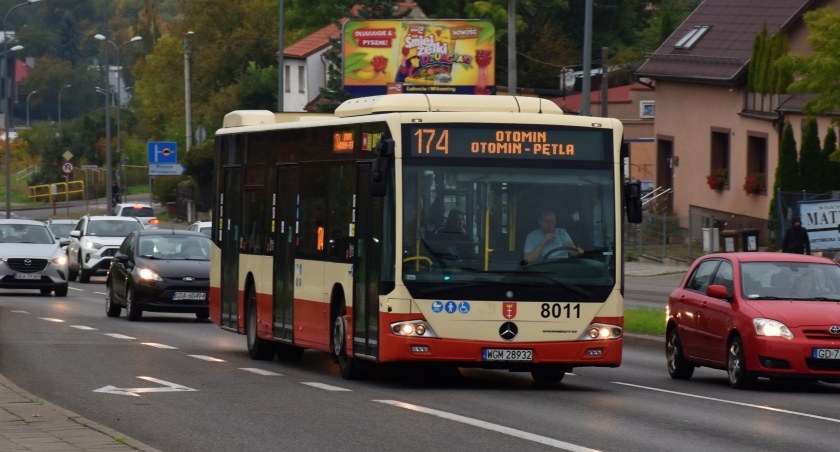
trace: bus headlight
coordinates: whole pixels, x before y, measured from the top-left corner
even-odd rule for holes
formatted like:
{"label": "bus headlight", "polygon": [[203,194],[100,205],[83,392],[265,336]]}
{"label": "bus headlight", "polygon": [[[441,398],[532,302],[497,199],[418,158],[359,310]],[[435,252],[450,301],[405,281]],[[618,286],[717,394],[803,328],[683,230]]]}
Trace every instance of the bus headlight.
{"label": "bus headlight", "polygon": [[602,340],[617,339],[622,336],[622,328],[615,325],[596,323],[590,324],[578,340],[584,340],[588,341],[595,340]]}
{"label": "bus headlight", "polygon": [[425,337],[437,337],[437,336],[428,324],[428,323],[422,320],[413,320],[411,321],[399,322],[391,324],[391,330],[395,335],[402,336]]}

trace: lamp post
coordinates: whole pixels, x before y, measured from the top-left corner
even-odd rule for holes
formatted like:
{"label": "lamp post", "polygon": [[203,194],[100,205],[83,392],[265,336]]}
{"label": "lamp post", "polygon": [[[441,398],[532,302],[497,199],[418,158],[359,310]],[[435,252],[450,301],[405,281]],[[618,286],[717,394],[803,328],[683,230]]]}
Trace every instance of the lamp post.
{"label": "lamp post", "polygon": [[[122,160],[121,149],[121,109],[122,105],[121,72],[117,72],[117,85],[116,87],[117,101],[117,184],[123,191],[121,180],[121,169],[125,166],[120,164]],[[135,36],[123,43],[119,45],[105,36],[101,34],[96,34],[94,38],[108,43],[112,46],[116,53],[118,71],[121,71],[121,51],[125,46],[143,39],[141,36]],[[110,87],[110,67],[108,67],[106,79]],[[106,116],[106,124],[110,132],[109,116]],[[106,181],[109,185],[108,191],[110,191],[110,182],[106,177]],[[110,192],[107,196],[111,199],[112,195]],[[108,59],[106,50],[106,67]],[[108,165],[108,172],[111,170],[110,165]],[[105,160],[110,160],[107,156]],[[109,146],[106,150],[110,150]]]}
{"label": "lamp post", "polygon": [[185,124],[186,128],[185,141],[185,150],[188,152],[191,146],[191,86],[190,63],[190,56],[189,37],[193,35],[194,31],[187,31],[184,36],[183,44],[184,48],[184,71],[185,93]]}
{"label": "lamp post", "polygon": [[59,89],[58,94],[58,117],[57,115],[58,120],[58,124],[60,127],[61,119],[61,94],[63,89],[68,88],[73,86],[71,84],[67,84]]}
{"label": "lamp post", "polygon": [[26,100],[26,127],[28,128],[30,125],[30,99],[32,95],[38,94],[38,90],[33,90],[27,95]]}
{"label": "lamp post", "polygon": [[[11,162],[10,139],[11,117],[11,95],[10,90],[12,86],[12,82],[8,76],[8,65],[7,54],[18,51],[24,48],[18,45],[0,53],[2,57],[2,73],[5,107],[4,111],[5,143],[5,179],[6,201],[5,205],[6,215],[6,219],[11,218],[11,177],[10,170]],[[15,9],[19,7],[38,2],[39,0],[27,0],[9,8],[3,16],[2,25],[3,40],[2,44],[4,49],[8,48],[6,29],[6,21],[10,13]]]}

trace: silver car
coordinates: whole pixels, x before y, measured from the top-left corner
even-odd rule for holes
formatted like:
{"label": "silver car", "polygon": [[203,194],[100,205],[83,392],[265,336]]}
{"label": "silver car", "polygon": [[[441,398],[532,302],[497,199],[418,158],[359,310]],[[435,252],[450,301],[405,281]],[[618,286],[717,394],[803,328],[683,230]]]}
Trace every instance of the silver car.
{"label": "silver car", "polygon": [[39,289],[42,295],[47,295],[54,291],[56,296],[65,297],[68,292],[68,260],[58,241],[43,222],[19,219],[1,219],[0,224],[0,288],[21,289]]}
{"label": "silver car", "polygon": [[79,281],[84,283],[89,282],[91,275],[107,273],[114,255],[122,242],[129,233],[144,229],[143,223],[135,217],[113,216],[96,216],[86,215],[81,217],[75,229],[70,232],[70,243],[67,248],[67,254],[69,261],[69,279],[74,280],[78,274]]}
{"label": "silver car", "polygon": [[196,221],[187,228],[188,230],[193,231],[200,232],[208,237],[212,237],[212,222],[208,221]]}

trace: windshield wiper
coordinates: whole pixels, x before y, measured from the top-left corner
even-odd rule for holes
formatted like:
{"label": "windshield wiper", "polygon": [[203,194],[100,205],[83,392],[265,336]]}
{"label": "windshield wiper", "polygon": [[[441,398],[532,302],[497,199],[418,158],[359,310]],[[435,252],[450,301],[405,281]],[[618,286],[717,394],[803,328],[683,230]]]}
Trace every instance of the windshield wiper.
{"label": "windshield wiper", "polygon": [[532,274],[536,274],[542,276],[547,279],[565,288],[585,297],[591,297],[592,293],[576,285],[569,283],[565,282],[554,277],[550,274],[545,272],[532,272]]}

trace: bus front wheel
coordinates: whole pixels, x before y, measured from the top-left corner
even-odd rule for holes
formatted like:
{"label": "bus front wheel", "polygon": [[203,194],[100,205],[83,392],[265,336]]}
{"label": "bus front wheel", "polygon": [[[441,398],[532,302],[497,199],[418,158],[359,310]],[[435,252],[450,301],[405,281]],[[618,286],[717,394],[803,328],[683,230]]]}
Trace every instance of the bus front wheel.
{"label": "bus front wheel", "polygon": [[258,337],[257,330],[257,318],[256,295],[253,285],[248,289],[247,296],[247,329],[246,333],[248,350],[250,357],[255,360],[271,360],[274,356],[275,351],[271,342]]}
{"label": "bus front wheel", "polygon": [[355,358],[349,355],[346,338],[347,326],[346,316],[338,316],[335,320],[333,330],[333,343],[334,357],[339,367],[340,373],[343,378],[350,380],[362,378],[366,376],[366,371],[362,368],[362,364]]}
{"label": "bus front wheel", "polygon": [[564,366],[540,366],[532,369],[531,372],[532,377],[536,385],[541,386],[551,386],[560,383],[563,379],[567,371],[571,370]]}

